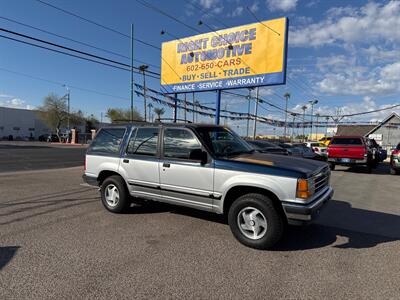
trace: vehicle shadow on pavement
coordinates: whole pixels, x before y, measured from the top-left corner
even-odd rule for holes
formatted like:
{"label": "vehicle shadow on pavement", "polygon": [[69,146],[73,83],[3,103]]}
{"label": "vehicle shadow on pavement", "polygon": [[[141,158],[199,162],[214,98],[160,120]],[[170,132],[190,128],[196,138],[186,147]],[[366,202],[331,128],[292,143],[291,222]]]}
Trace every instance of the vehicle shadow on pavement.
{"label": "vehicle shadow on pavement", "polygon": [[0,271],[11,261],[20,247],[18,246],[11,246],[1,247],[0,245]]}
{"label": "vehicle shadow on pavement", "polygon": [[322,213],[317,223],[304,227],[289,226],[286,234],[283,240],[273,249],[279,251],[291,251],[312,249],[330,246],[337,248],[346,249],[350,248],[355,249],[371,248],[383,243],[391,242],[400,240],[400,216],[386,213],[356,208],[353,208],[348,202],[333,200]]}
{"label": "vehicle shadow on pavement", "polygon": [[[339,166],[332,172],[343,172],[358,173],[363,174],[361,173],[369,174],[366,167],[365,166],[361,166],[343,167]],[[391,176],[390,173],[390,164],[386,162],[381,162],[377,167],[377,168],[372,169],[372,170],[371,174],[376,175],[384,175]]]}

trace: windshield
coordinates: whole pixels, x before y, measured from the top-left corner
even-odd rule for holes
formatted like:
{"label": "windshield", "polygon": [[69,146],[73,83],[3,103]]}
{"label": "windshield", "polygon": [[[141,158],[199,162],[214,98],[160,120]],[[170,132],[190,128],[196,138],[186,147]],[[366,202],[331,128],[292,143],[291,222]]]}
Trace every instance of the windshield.
{"label": "windshield", "polygon": [[237,155],[245,153],[250,153],[254,152],[254,148],[233,132],[226,128],[220,127],[198,127],[197,131],[214,154],[218,157],[224,157],[233,155]]}

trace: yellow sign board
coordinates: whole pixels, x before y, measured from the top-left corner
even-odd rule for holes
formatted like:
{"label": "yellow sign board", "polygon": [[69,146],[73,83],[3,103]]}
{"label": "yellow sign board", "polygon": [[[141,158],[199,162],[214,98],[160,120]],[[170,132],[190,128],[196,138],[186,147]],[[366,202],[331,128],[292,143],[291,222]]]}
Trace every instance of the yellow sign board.
{"label": "yellow sign board", "polygon": [[286,64],[288,21],[287,17],[273,20],[255,23],[166,42],[162,44],[161,79],[161,85],[170,93],[178,93],[225,89],[284,84],[286,79]]}

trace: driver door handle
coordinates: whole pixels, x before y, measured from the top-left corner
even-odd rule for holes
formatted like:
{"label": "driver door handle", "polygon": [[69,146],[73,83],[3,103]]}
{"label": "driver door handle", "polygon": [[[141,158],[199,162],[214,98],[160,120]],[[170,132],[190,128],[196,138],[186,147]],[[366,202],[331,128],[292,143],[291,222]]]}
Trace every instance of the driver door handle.
{"label": "driver door handle", "polygon": [[170,168],[170,163],[163,163],[163,167],[166,168]]}

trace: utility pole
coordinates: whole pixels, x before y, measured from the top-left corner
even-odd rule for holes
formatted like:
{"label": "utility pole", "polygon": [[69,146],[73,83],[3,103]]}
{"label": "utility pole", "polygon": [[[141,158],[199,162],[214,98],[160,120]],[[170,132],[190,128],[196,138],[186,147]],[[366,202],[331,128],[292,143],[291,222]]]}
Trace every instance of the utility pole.
{"label": "utility pole", "polygon": [[147,119],[147,105],[146,88],[146,78],[145,73],[149,66],[147,65],[142,65],[138,67],[141,73],[142,71],[143,77],[143,87],[144,105],[144,120],[146,123]]}
{"label": "utility pole", "polygon": [[305,106],[304,104],[301,109],[303,110],[303,127],[302,140],[304,143],[305,139],[305,112],[307,108],[306,104]]}
{"label": "utility pole", "polygon": [[132,124],[133,122],[134,102],[134,60],[134,25],[132,22],[131,27],[131,96],[131,112],[130,114]]}
{"label": "utility pole", "polygon": [[70,131],[70,91],[69,87],[65,84],[63,84],[63,87],[66,88],[67,93],[66,94],[63,98],[67,97],[67,128],[68,134]]}
{"label": "utility pole", "polygon": [[285,105],[285,121],[284,132],[284,136],[286,139],[287,129],[287,123],[288,107],[288,101],[291,95],[288,92],[284,94],[285,102],[286,102]]}
{"label": "utility pole", "polygon": [[319,139],[318,138],[318,128],[319,124],[318,123],[320,115],[318,112],[316,115],[317,120],[316,123],[317,123],[315,133],[315,140]]}
{"label": "utility pole", "polygon": [[316,100],[310,100],[309,102],[311,106],[311,131],[310,136],[312,140],[313,130],[313,109],[314,105],[318,103],[318,100],[314,99]]}
{"label": "utility pole", "polygon": [[[227,110],[227,104],[228,106],[227,102],[225,102],[224,109],[225,113]],[[227,119],[225,116],[224,121],[224,126],[227,126]]]}
{"label": "utility pole", "polygon": [[327,117],[329,116],[325,117],[326,123],[326,131],[325,135],[327,138],[328,132],[328,125],[329,117]]}
{"label": "utility pole", "polygon": [[257,87],[256,90],[255,112],[255,116],[253,130],[253,139],[256,139],[256,131],[258,111],[259,95],[259,87]]}
{"label": "utility pole", "polygon": [[295,113],[291,113],[292,118],[293,116],[292,123],[292,128],[291,141],[293,144],[294,130],[294,126],[295,118],[297,114]]}

